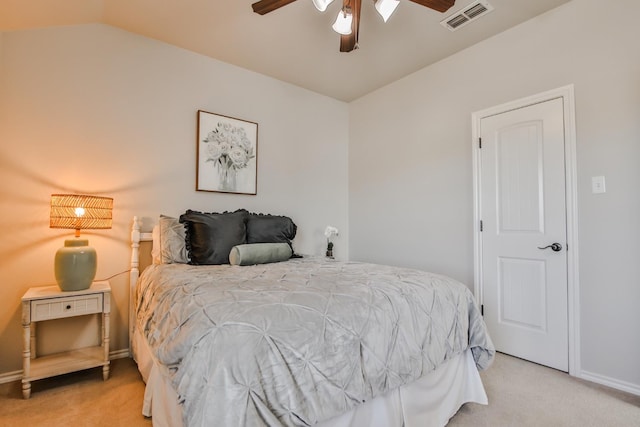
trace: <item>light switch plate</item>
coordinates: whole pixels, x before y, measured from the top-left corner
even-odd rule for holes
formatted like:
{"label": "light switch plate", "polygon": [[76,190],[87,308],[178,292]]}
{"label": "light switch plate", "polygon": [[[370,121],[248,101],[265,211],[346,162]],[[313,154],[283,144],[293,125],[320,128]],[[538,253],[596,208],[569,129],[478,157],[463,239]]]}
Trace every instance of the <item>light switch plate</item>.
{"label": "light switch plate", "polygon": [[593,177],[592,178],[592,193],[595,194],[604,193],[606,192],[605,183],[605,177],[603,176],[595,176]]}

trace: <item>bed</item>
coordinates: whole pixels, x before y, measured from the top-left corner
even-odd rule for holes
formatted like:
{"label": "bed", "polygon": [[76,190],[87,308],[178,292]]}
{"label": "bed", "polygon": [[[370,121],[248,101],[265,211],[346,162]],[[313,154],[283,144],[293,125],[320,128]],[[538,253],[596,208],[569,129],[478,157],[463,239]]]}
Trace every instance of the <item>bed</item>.
{"label": "bed", "polygon": [[[163,262],[162,256],[139,274],[140,241],[152,240],[160,247],[159,237],[140,232],[139,221],[134,217],[132,235],[130,337],[133,356],[146,383],[143,413],[157,426],[308,426],[334,427],[387,426],[443,426],[465,402],[488,403],[478,371],[490,366],[495,352],[471,292],[466,286],[446,277],[416,270],[314,257],[293,258],[278,262],[241,265],[194,265],[181,262]],[[178,258],[196,254],[187,237],[187,248],[170,249]],[[227,224],[217,224],[228,230]]]}

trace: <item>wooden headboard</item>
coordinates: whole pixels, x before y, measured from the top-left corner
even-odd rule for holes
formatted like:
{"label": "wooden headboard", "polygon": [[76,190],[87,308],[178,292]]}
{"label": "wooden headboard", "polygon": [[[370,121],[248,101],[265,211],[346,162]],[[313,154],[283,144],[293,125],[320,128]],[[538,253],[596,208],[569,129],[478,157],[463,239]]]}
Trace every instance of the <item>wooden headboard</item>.
{"label": "wooden headboard", "polygon": [[135,323],[135,291],[140,272],[140,246],[141,242],[152,242],[152,232],[140,232],[140,222],[137,216],[134,216],[133,221],[131,235],[131,245],[132,251],[131,255],[129,291],[129,344],[130,356],[132,356],[132,342]]}

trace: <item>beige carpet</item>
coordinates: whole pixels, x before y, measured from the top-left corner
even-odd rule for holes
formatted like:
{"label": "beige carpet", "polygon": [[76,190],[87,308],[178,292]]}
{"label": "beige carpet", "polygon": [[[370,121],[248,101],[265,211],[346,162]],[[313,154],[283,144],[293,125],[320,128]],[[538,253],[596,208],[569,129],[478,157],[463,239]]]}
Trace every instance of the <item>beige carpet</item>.
{"label": "beige carpet", "polygon": [[495,426],[596,427],[640,427],[640,397],[577,379],[565,373],[502,354],[497,354],[495,361],[489,369],[481,374],[489,400],[489,406],[473,404],[464,405],[447,426],[475,426]]}
{"label": "beige carpet", "polygon": [[[489,406],[466,404],[450,422],[448,426],[578,426],[619,427],[629,426],[640,427],[640,397],[620,392],[572,378],[563,373],[514,358],[499,354],[493,366],[482,375],[490,402]],[[129,359],[112,360],[112,376],[104,383],[100,369],[94,369],[33,383],[31,399],[23,401],[20,382],[0,385],[0,426],[45,426],[49,427],[86,426],[150,426],[152,422],[141,415],[141,409],[144,385],[133,362]]]}
{"label": "beige carpet", "polygon": [[133,361],[129,358],[112,360],[110,378],[106,381],[102,381],[102,367],[33,382],[31,398],[27,401],[22,398],[21,382],[16,382],[0,385],[0,426],[68,427],[83,426],[132,426],[151,426],[151,420],[143,417],[141,413],[144,384]]}

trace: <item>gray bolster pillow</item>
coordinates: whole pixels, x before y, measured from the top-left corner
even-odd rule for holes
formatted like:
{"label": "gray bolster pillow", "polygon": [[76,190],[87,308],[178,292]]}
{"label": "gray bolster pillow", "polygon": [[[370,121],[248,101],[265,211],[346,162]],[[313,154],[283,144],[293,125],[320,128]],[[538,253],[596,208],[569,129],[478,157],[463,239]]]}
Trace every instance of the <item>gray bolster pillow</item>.
{"label": "gray bolster pillow", "polygon": [[285,261],[292,257],[292,251],[290,245],[286,243],[254,243],[248,244],[237,245],[232,248],[229,255],[229,260],[230,264],[243,266],[269,263]]}

